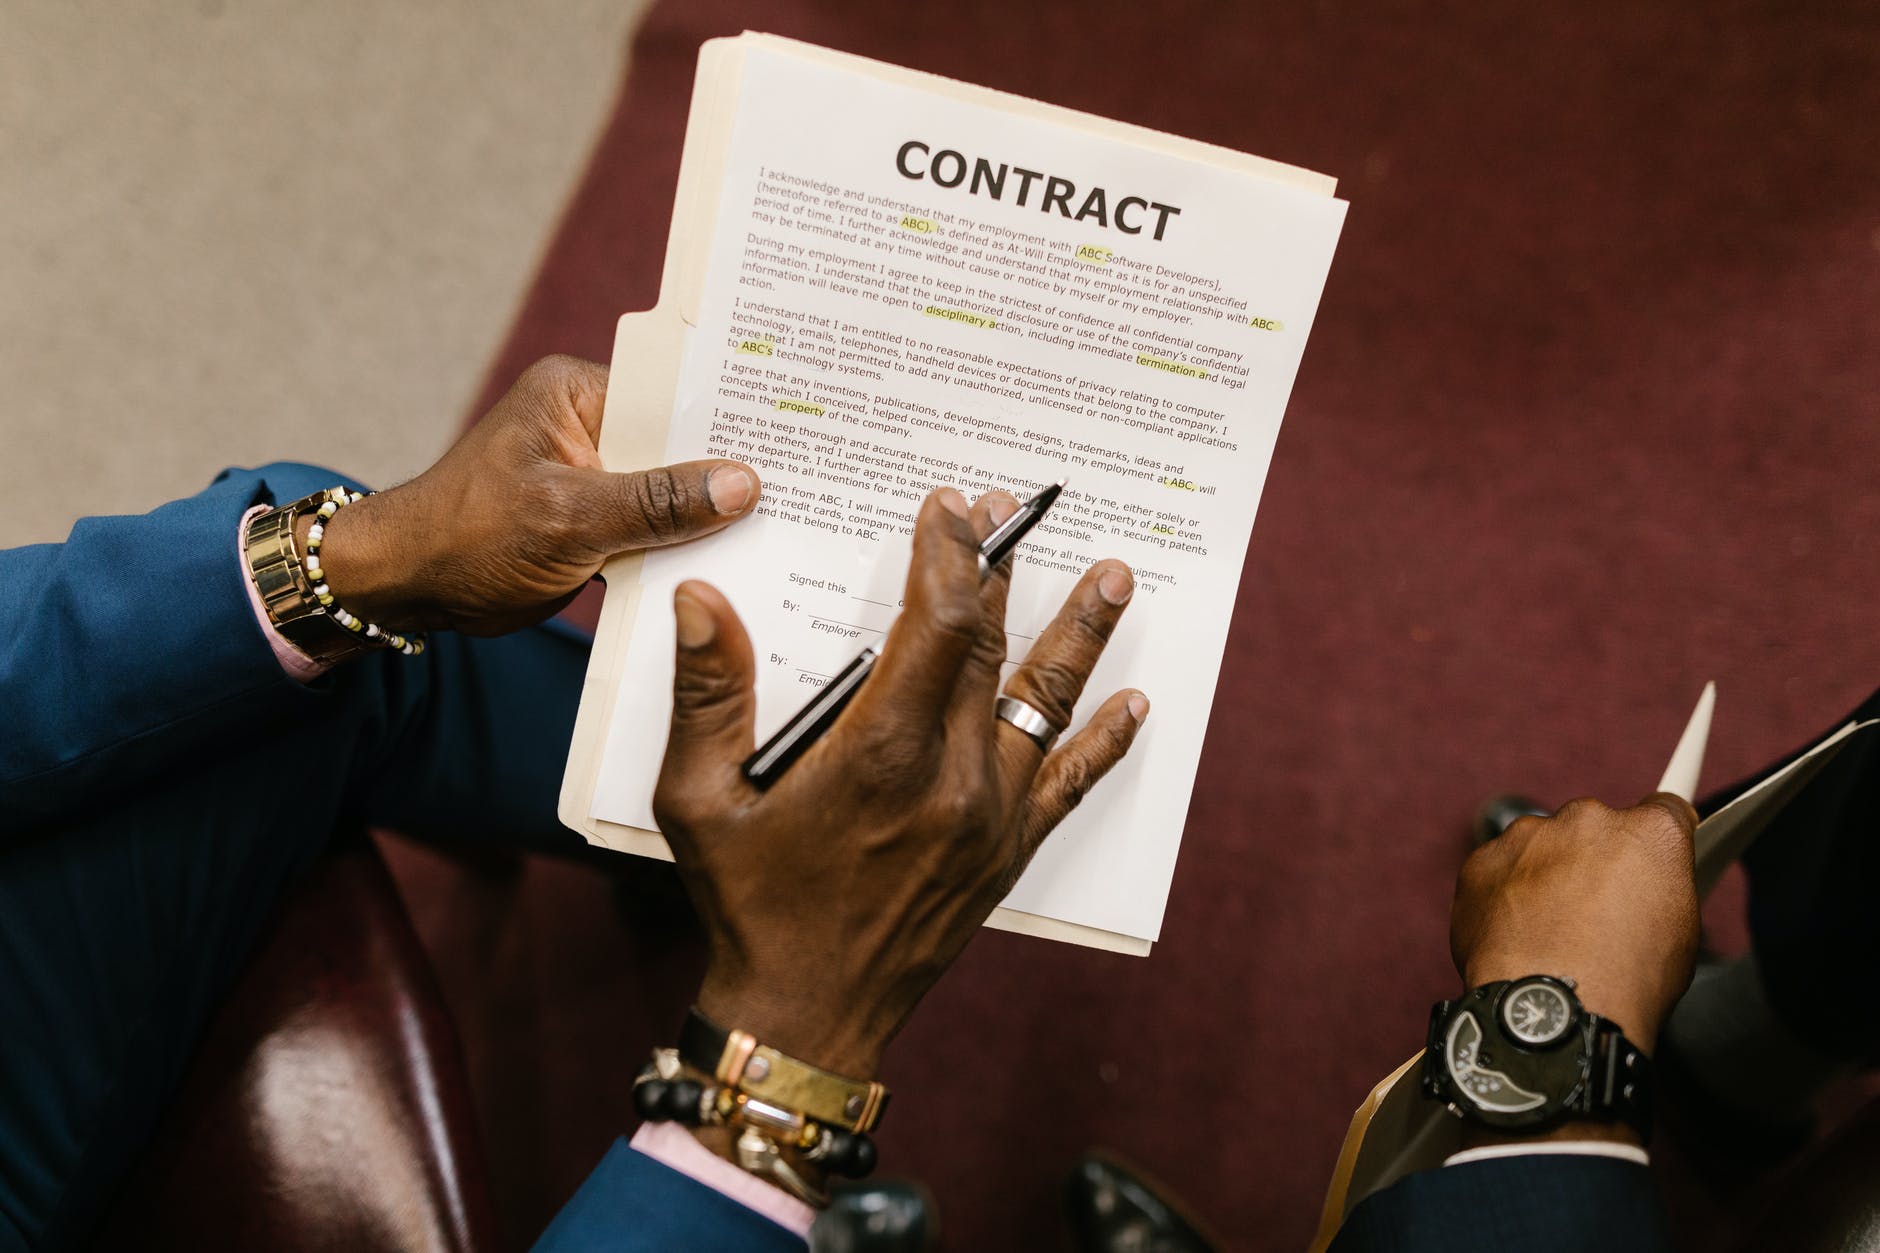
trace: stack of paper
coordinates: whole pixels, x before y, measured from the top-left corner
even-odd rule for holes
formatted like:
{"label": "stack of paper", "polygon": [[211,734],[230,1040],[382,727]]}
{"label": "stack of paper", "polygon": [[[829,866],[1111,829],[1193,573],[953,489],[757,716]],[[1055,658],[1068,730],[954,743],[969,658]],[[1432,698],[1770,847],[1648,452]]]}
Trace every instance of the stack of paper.
{"label": "stack of paper", "polygon": [[765,479],[758,515],[708,540],[608,566],[608,591],[564,786],[562,818],[598,845],[664,857],[649,808],[670,707],[672,586],[691,576],[714,582],[741,612],[757,649],[760,742],[898,612],[914,510],[932,487],[1028,492],[1066,475],[1070,490],[1018,553],[1008,625],[1014,663],[1089,563],[1114,555],[1136,569],[1138,593],[1089,688],[1092,702],[1125,685],[1146,690],[1156,710],[1128,759],[1046,844],[992,925],[1139,954],[1158,936],[1261,486],[1345,213],[1329,178],[1250,156],[774,37],[749,34],[702,48],[659,304],[620,321],[600,453],[617,471],[720,454],[753,464]]}

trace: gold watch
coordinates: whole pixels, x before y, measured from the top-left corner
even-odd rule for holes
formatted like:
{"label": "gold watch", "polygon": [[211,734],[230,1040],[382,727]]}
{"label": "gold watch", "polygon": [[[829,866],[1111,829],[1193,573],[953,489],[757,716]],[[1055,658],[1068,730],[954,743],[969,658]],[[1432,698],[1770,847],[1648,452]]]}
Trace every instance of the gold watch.
{"label": "gold watch", "polygon": [[331,496],[322,490],[289,505],[258,515],[248,524],[244,536],[244,552],[248,573],[272,623],[282,636],[316,663],[324,666],[373,649],[375,643],[340,624],[320,601],[295,544],[295,529],[300,516],[316,512]]}

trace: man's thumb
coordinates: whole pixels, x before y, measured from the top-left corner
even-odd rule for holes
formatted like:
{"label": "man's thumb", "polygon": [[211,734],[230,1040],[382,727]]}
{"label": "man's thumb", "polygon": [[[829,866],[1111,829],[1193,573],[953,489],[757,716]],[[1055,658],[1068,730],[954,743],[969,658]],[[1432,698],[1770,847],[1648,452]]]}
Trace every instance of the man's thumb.
{"label": "man's thumb", "polygon": [[676,659],[671,727],[659,790],[669,798],[726,795],[737,782],[739,765],[752,752],[755,705],[753,656],[747,632],[722,594],[708,584],[689,580],[679,585],[674,596]]}
{"label": "man's thumb", "polygon": [[594,526],[593,541],[610,554],[675,544],[713,532],[749,512],[761,492],[757,475],[751,468],[736,461],[708,459],[624,473],[589,470],[580,472],[581,486]]}

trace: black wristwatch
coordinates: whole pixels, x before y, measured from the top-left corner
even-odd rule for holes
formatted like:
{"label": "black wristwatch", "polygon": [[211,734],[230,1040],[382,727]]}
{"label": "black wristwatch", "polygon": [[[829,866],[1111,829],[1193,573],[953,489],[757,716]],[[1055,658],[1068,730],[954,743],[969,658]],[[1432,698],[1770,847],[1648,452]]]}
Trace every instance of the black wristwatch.
{"label": "black wristwatch", "polygon": [[1648,1140],[1651,1122],[1650,1060],[1614,1023],[1583,1009],[1570,979],[1535,975],[1476,987],[1457,1000],[1437,1003],[1432,1009],[1422,1073],[1422,1090],[1460,1117],[1500,1129],[1535,1129],[1575,1117],[1624,1122]]}

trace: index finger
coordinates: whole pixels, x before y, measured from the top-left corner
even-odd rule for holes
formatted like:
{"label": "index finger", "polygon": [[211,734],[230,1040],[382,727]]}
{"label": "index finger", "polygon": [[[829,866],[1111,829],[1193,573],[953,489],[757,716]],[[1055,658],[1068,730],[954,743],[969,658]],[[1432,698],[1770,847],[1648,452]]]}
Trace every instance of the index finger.
{"label": "index finger", "polygon": [[1644,797],[1635,808],[1656,807],[1669,814],[1677,824],[1686,840],[1692,839],[1700,819],[1692,804],[1686,799],[1674,793],[1660,791]]}
{"label": "index finger", "polygon": [[519,396],[538,405],[564,403],[574,414],[591,442],[598,443],[609,376],[609,367],[581,358],[559,354],[542,358],[531,364],[512,386],[506,399]]}

